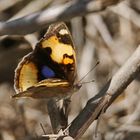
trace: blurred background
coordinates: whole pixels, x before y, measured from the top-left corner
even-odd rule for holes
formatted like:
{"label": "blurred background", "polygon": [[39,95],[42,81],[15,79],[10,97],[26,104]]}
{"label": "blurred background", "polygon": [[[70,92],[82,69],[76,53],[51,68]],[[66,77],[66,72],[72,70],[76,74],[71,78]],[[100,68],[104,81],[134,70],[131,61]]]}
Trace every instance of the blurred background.
{"label": "blurred background", "polygon": [[[89,14],[83,17],[76,17],[67,22],[66,23],[71,31],[76,48],[77,55],[78,79],[82,78],[95,64],[99,59],[100,64],[90,73],[84,81],[90,81],[94,79],[94,83],[85,84],[80,91],[72,96],[69,117],[69,123],[76,117],[91,97],[95,96],[104,85],[117,71],[126,61],[131,55],[140,43],[140,0],[125,0],[119,4],[109,7],[101,12]],[[17,65],[23,56],[30,52],[37,42],[43,35],[46,32],[47,28],[40,31],[24,36],[1,36],[0,39],[0,140],[20,140],[25,139],[29,140],[33,137],[41,136],[44,133],[41,127],[41,123],[47,134],[52,133],[50,122],[47,112],[46,102],[44,100],[24,99],[15,100],[10,97],[15,93],[13,86],[14,82],[14,71]],[[140,140],[140,76],[138,76],[136,80],[132,82],[124,92],[123,96],[122,96],[114,102],[101,119],[99,126],[98,140]],[[41,11],[55,5],[59,6],[65,4],[71,0],[0,0],[0,21],[5,21],[14,19],[33,13],[37,11]],[[80,140],[95,140],[95,133],[96,120],[86,132]]]}

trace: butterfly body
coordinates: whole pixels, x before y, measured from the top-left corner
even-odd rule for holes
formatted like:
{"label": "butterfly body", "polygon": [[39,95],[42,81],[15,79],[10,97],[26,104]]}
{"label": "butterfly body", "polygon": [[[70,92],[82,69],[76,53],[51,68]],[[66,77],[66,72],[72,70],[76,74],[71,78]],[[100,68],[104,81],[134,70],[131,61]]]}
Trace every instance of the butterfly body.
{"label": "butterfly body", "polygon": [[23,58],[21,62],[19,63],[17,68],[15,72],[15,89],[17,93],[13,97],[22,97],[43,98],[64,98],[69,96],[73,93],[77,91],[82,86],[78,84],[76,84],[76,62],[75,49],[72,41],[71,36],[65,24],[64,23],[60,23],[58,24],[54,24],[50,26],[47,32],[44,36],[37,44],[34,50]]}

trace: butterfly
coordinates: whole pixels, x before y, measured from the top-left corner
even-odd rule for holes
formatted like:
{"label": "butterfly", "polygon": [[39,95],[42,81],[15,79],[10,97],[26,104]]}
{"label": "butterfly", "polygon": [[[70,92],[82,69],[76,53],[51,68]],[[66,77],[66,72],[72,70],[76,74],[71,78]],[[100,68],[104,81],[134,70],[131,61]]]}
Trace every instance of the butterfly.
{"label": "butterfly", "polygon": [[44,98],[48,99],[53,98],[60,99],[64,98],[69,97],[75,92],[79,90],[81,88],[81,84],[76,81],[77,74],[76,63],[76,56],[75,49],[70,32],[65,24],[61,22],[62,23],[59,23],[53,24],[49,26],[48,30],[44,36],[36,45],[34,50],[25,56],[23,58],[16,68],[15,73],[14,86],[16,93],[13,97],[14,98],[26,97],[39,98]]}

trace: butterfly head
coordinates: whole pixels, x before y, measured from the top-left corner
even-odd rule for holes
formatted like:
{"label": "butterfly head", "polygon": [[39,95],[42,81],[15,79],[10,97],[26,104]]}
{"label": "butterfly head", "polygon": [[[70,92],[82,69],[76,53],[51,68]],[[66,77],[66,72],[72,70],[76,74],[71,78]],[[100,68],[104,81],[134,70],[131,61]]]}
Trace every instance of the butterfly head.
{"label": "butterfly head", "polygon": [[73,91],[76,92],[82,87],[82,83],[75,83],[73,86]]}

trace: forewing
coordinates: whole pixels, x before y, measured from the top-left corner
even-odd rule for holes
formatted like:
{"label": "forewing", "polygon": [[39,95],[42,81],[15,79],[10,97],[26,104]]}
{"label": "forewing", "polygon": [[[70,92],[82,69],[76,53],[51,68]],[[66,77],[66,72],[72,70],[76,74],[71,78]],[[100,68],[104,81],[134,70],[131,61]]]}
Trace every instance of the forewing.
{"label": "forewing", "polygon": [[40,61],[40,62],[38,63],[42,65],[42,69],[45,66],[49,67],[54,73],[54,78],[58,78],[68,80],[72,85],[74,81],[76,74],[76,63],[75,50],[71,36],[71,35],[68,29],[64,23],[61,23],[57,24],[52,24],[49,28],[43,39],[40,40],[35,49],[34,53],[37,59],[38,57]]}

